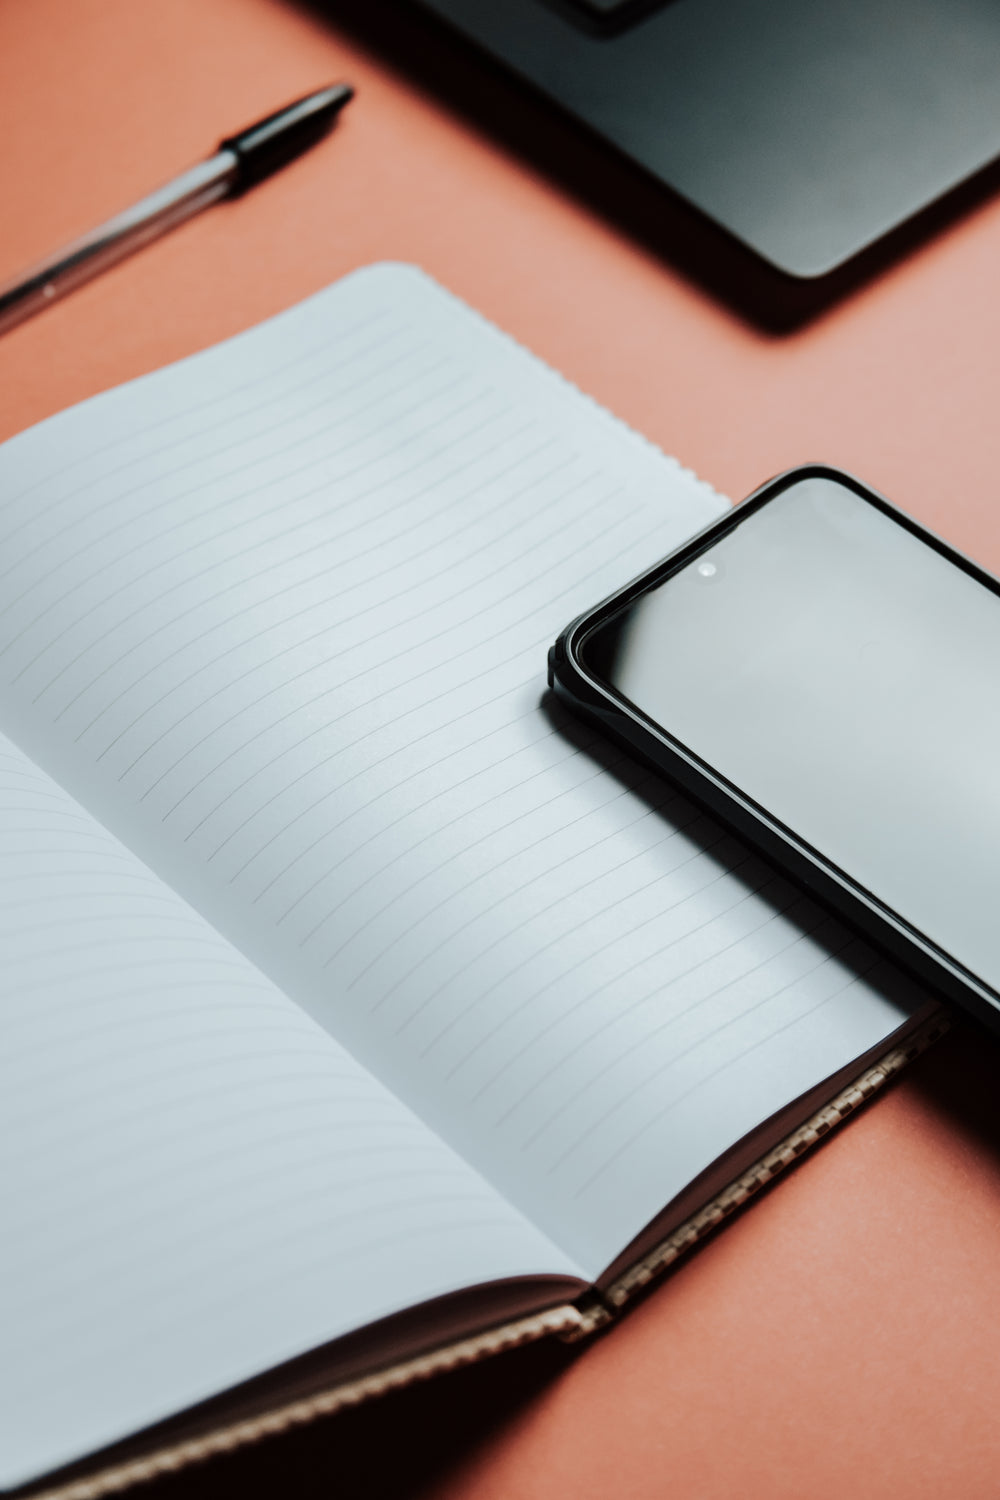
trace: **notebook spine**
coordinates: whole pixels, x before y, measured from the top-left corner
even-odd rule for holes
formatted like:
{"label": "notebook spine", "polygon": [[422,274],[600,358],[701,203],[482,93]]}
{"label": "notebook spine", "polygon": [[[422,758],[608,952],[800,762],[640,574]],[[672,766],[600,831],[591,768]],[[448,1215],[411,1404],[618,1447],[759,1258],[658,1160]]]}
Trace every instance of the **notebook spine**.
{"label": "notebook spine", "polygon": [[95,1473],[44,1488],[18,1492],[31,1500],[100,1500],[159,1477],[286,1432],[374,1398],[550,1336],[567,1336],[583,1325],[584,1316],[576,1306],[567,1304],[509,1323],[292,1402],[281,1405],[256,1416],[219,1427],[200,1436],[170,1444],[142,1456],[105,1467]]}
{"label": "notebook spine", "polygon": [[27,1500],[101,1500],[149,1481],[292,1430],[361,1403],[552,1335],[567,1343],[577,1343],[610,1324],[631,1299],[783,1171],[795,1163],[949,1029],[950,1020],[943,1008],[930,1017],[912,1036],[885,1055],[603,1291],[586,1293],[580,1300],[520,1319],[259,1414],[68,1481],[18,1492]]}
{"label": "notebook spine", "polygon": [[[606,1323],[643,1288],[664,1272],[780,1174],[795,1163],[861,1107],[908,1064],[949,1030],[949,1013],[941,1007],[910,1036],[865,1070],[860,1076],[732,1182],[727,1187],[603,1290]],[[573,1329],[559,1336],[572,1340],[582,1335]]]}

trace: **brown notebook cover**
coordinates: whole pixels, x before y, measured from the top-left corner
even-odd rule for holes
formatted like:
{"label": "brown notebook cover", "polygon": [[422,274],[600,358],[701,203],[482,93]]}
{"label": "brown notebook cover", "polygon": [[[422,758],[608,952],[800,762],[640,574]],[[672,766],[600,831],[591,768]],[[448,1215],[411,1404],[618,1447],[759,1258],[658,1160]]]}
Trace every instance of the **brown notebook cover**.
{"label": "brown notebook cover", "polygon": [[949,1029],[949,1015],[943,1008],[794,1129],[601,1292],[593,1291],[579,1300],[512,1321],[290,1401],[284,1400],[243,1420],[224,1421],[193,1438],[151,1443],[149,1451],[116,1461],[112,1457],[85,1473],[75,1466],[75,1476],[12,1492],[34,1500],[99,1500],[148,1481],[300,1427],[397,1390],[551,1336],[574,1344],[609,1326],[633,1298],[847,1120]]}

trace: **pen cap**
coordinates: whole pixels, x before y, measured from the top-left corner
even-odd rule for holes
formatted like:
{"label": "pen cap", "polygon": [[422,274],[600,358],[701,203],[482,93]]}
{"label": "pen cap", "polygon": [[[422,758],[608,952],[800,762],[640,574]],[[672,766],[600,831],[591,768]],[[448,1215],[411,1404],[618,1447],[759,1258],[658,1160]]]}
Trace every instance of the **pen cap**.
{"label": "pen cap", "polygon": [[219,149],[233,152],[237,156],[238,170],[232,192],[238,194],[263,179],[308,148],[325,134],[342,107],[353,97],[353,90],[348,84],[336,84],[289,105],[231,137],[220,142]]}

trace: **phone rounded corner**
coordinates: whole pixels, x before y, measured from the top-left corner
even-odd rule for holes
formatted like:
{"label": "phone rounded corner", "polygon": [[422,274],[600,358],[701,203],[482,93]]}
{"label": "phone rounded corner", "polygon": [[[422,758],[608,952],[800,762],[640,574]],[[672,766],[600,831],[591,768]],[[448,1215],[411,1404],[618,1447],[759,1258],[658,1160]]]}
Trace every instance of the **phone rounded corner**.
{"label": "phone rounded corner", "polygon": [[595,611],[589,611],[575,619],[561,631],[548,653],[548,686],[556,695],[584,712],[595,713],[603,700],[580,661],[577,649],[580,637]]}

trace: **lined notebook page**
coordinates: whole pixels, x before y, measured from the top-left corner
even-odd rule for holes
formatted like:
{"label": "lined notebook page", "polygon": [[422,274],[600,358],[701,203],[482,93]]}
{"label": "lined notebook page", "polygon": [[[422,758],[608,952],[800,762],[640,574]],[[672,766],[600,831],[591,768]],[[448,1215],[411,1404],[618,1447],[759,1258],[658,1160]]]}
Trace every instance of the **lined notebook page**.
{"label": "lined notebook page", "polygon": [[0,737],[0,1029],[0,1167],[6,1227],[0,1239],[0,1318],[5,1356],[0,1366],[0,1487],[15,1485],[395,1309],[492,1276],[567,1271],[567,1259],[163,883],[6,740]]}
{"label": "lined notebook page", "polygon": [[716,515],[724,502],[414,270],[383,266],[361,272],[250,334],[60,417],[8,445],[1,457],[0,720],[292,995],[595,1275],[675,1192],[745,1131],[894,1030],[906,1012],[866,976],[874,961],[650,777],[550,715],[543,702],[546,649],[565,622]]}

